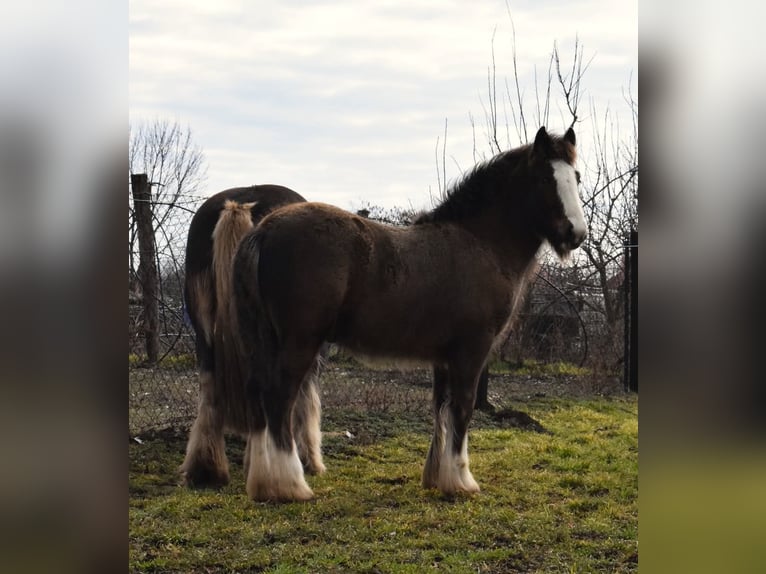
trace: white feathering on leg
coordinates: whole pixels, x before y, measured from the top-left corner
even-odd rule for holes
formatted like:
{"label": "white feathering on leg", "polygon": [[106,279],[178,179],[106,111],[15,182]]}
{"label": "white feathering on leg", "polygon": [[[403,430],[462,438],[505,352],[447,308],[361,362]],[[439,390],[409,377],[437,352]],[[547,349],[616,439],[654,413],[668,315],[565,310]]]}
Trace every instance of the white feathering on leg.
{"label": "white feathering on leg", "polygon": [[275,500],[284,501],[299,501],[308,500],[313,497],[313,493],[305,480],[302,466],[294,442],[290,451],[284,451],[277,448],[269,432],[263,430],[250,435],[249,439],[250,451],[248,475],[246,479],[246,490],[249,497],[257,501]]}
{"label": "white feathering on leg", "polygon": [[452,446],[454,431],[454,423],[451,411],[446,414],[446,432],[444,436],[444,449],[438,472],[437,486],[442,493],[449,494],[460,492],[472,493],[480,491],[480,487],[473,477],[469,469],[469,462],[467,450],[467,432],[463,439],[461,449],[458,454],[454,453]]}

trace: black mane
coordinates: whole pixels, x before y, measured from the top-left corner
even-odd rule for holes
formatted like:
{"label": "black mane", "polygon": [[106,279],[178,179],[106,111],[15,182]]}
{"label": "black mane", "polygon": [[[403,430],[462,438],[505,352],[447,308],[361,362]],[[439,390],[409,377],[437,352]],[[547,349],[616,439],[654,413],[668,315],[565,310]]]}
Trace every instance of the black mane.
{"label": "black mane", "polygon": [[511,172],[528,157],[531,143],[499,154],[487,161],[478,164],[466,174],[446,192],[445,196],[441,203],[429,212],[425,212],[414,220],[413,224],[444,221],[452,221],[471,214],[487,206],[487,195],[507,188],[507,182]]}
{"label": "black mane", "polygon": [[[521,166],[526,166],[533,147],[538,145],[536,140],[535,144],[526,144],[499,154],[487,161],[479,164],[448,190],[442,202],[432,210],[423,214],[413,221],[413,224],[446,221],[454,221],[474,214],[492,204],[489,195],[500,192],[507,193],[512,174]],[[565,136],[549,135],[541,128],[537,135],[544,134],[545,140],[542,153],[551,159],[561,159],[573,165],[576,158],[574,143],[574,133],[569,130]]]}

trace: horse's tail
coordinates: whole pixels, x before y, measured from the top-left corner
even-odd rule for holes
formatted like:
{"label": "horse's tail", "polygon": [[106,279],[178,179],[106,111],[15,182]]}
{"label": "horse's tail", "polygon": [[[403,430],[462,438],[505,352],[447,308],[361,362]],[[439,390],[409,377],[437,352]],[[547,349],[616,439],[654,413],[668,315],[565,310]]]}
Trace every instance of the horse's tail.
{"label": "horse's tail", "polygon": [[256,231],[245,239],[235,257],[232,268],[235,282],[231,308],[232,322],[238,323],[237,340],[241,356],[247,356],[247,363],[245,367],[248,377],[245,387],[247,398],[247,417],[245,422],[249,431],[262,429],[265,424],[265,406],[263,400],[267,385],[273,384],[279,335],[260,288],[259,266],[263,239],[263,233]]}
{"label": "horse's tail", "polygon": [[215,318],[213,332],[215,363],[214,373],[217,396],[221,402],[227,425],[236,430],[240,430],[246,417],[245,375],[246,371],[245,360],[237,331],[236,314],[231,312],[233,293],[233,283],[232,266],[235,255],[242,239],[254,226],[250,211],[254,203],[241,204],[227,199],[212,234],[213,244],[213,271],[215,287]]}

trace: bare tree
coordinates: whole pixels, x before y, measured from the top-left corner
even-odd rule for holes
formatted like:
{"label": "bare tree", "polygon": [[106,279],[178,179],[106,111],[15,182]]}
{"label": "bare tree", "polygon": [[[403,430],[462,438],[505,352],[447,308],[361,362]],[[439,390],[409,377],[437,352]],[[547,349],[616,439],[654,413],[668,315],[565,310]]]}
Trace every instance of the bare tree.
{"label": "bare tree", "polygon": [[603,340],[613,343],[603,350],[612,354],[612,362],[620,362],[623,348],[617,343],[620,324],[623,318],[622,283],[624,279],[624,242],[638,226],[638,145],[637,123],[638,107],[633,96],[627,96],[626,101],[630,107],[632,122],[631,130],[626,131],[612,115],[610,108],[604,110],[601,123],[594,106],[591,102],[594,142],[594,154],[583,173],[582,195],[589,228],[589,239],[581,246],[584,257],[584,280],[586,284],[595,285],[600,296],[590,308],[603,316],[604,333]]}
{"label": "bare tree", "polygon": [[179,123],[161,119],[149,122],[141,123],[136,127],[130,126],[129,139],[129,169],[131,174],[146,173],[152,186],[152,206],[158,228],[162,227],[173,212],[172,208],[185,196],[192,196],[200,192],[206,180],[207,174],[206,162],[202,150],[194,141],[191,129],[181,127]]}
{"label": "bare tree", "polygon": [[[129,170],[131,175],[147,174],[150,188],[149,201],[156,248],[156,268],[160,270],[159,285],[157,289],[164,332],[168,332],[168,324],[179,325],[180,302],[173,298],[174,309],[167,308],[169,299],[164,296],[167,289],[177,294],[182,291],[182,257],[189,220],[200,199],[199,195],[206,180],[206,163],[202,150],[194,141],[191,128],[182,128],[178,122],[159,119],[129,127]],[[136,255],[137,227],[136,214],[133,206],[129,206],[129,291],[134,299],[142,297],[144,293],[138,277]],[[178,284],[165,285],[169,279]]]}
{"label": "bare tree", "polygon": [[[533,287],[555,288],[572,308],[596,318],[589,322],[603,326],[597,329],[605,340],[616,342],[622,310],[620,294],[614,285],[619,282],[625,238],[637,225],[638,171],[637,136],[637,103],[629,90],[624,100],[632,115],[633,125],[626,131],[627,126],[620,126],[610,108],[599,112],[591,99],[588,112],[593,128],[593,157],[581,157],[582,186],[581,191],[590,229],[589,239],[582,245],[582,255],[574,260],[572,273],[552,273],[546,257],[542,269],[546,270]],[[563,58],[556,42],[541,74],[534,64],[532,89],[522,79],[518,64],[515,30],[509,11],[512,29],[511,46],[512,73],[510,78],[498,79],[495,54],[495,33],[492,37],[491,63],[487,70],[487,97],[481,99],[483,122],[478,126],[475,116],[468,114],[473,131],[473,157],[476,162],[526,142],[540,125],[549,125],[552,115],[559,114],[561,125],[574,126],[583,120],[580,111],[585,91],[584,77],[593,57],[586,60],[582,44],[576,39],[570,60]],[[437,137],[436,166],[440,194],[445,194],[446,124],[443,139]],[[619,345],[611,344],[616,360],[622,355]],[[550,277],[562,281],[552,286]],[[587,323],[580,316],[580,326]]]}

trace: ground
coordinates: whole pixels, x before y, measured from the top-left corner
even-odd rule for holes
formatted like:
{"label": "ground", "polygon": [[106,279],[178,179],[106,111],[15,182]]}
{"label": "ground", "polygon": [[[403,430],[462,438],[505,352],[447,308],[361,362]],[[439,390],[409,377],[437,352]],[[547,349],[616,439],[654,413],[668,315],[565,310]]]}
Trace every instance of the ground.
{"label": "ground", "polygon": [[638,478],[637,397],[623,393],[615,380],[594,378],[592,374],[500,373],[489,379],[490,400],[498,407],[495,413],[477,413],[471,425],[469,443],[471,469],[483,491],[472,497],[447,498],[420,487],[420,476],[431,433],[428,373],[364,369],[353,363],[331,363],[322,378],[325,476],[307,478],[317,497],[309,503],[273,504],[250,502],[244,491],[241,439],[230,437],[227,442],[233,482],[221,491],[191,491],[178,486],[177,468],[183,457],[186,435],[184,429],[132,435],[130,443],[130,571],[135,572],[419,572],[426,570],[457,572],[635,572],[638,568],[637,516]]}

